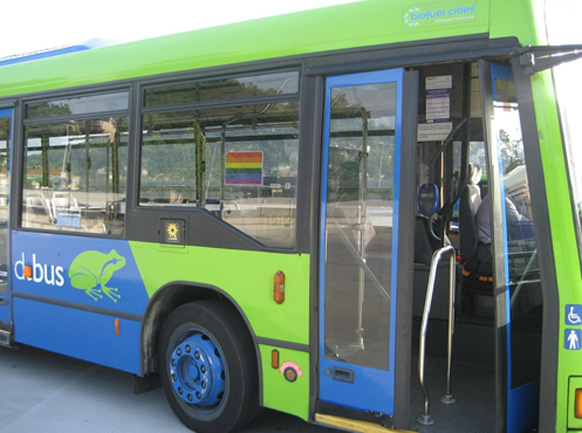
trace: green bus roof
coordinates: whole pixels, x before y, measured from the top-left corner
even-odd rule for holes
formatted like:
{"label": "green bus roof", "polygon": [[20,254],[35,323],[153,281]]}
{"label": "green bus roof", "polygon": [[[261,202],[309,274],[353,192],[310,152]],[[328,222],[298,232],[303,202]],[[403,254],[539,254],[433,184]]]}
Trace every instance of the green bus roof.
{"label": "green bus roof", "polygon": [[417,6],[410,0],[363,0],[335,6],[209,28],[39,60],[0,68],[0,97],[13,96],[55,89],[59,89],[174,72],[322,52],[411,41],[486,34],[490,37],[518,36],[524,45],[535,43],[535,37],[531,35],[534,21],[532,0],[424,0]]}

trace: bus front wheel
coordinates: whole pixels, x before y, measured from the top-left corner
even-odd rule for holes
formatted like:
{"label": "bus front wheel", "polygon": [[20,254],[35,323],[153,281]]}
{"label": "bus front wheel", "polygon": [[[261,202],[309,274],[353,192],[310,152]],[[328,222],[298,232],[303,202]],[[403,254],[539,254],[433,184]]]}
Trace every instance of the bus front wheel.
{"label": "bus front wheel", "polygon": [[225,433],[238,430],[248,423],[257,412],[258,400],[257,366],[252,341],[244,323],[234,308],[228,304],[212,300],[204,300],[183,305],[172,312],[164,323],[160,335],[158,359],[160,360],[160,379],[167,398],[171,407],[180,420],[189,428],[199,433],[221,432]]}

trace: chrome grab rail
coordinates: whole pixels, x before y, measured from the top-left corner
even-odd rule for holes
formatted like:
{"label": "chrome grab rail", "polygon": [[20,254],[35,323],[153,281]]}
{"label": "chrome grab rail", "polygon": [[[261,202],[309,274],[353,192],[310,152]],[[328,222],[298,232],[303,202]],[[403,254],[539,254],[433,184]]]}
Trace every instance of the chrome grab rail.
{"label": "chrome grab rail", "polygon": [[456,283],[456,274],[455,270],[456,262],[456,256],[454,246],[447,245],[437,250],[433,253],[427,286],[426,295],[420,334],[419,361],[419,379],[424,395],[424,414],[418,418],[418,422],[423,425],[432,425],[434,421],[429,413],[429,398],[424,379],[426,341],[426,337],[434,290],[438,265],[443,255],[450,252],[449,281],[449,300],[448,323],[448,341],[447,352],[448,356],[447,365],[447,382],[445,395],[441,399],[442,403],[451,404],[456,402],[451,393],[451,372],[452,350],[452,338],[454,331],[455,291]]}

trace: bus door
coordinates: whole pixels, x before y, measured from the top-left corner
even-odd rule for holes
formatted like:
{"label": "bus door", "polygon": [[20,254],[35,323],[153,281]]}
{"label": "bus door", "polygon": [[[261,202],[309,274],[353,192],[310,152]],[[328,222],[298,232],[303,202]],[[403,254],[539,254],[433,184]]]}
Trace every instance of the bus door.
{"label": "bus door", "polygon": [[528,431],[535,428],[538,422],[542,311],[542,297],[532,211],[516,89],[510,67],[479,61],[483,107],[484,130],[487,145],[489,198],[491,205],[493,286],[496,310],[495,318],[496,338],[496,373],[497,431],[510,433]]}
{"label": "bus door", "polygon": [[9,273],[8,261],[9,249],[8,243],[9,237],[9,203],[10,181],[9,158],[12,133],[12,109],[0,109],[0,344],[7,344],[10,340],[11,307],[9,293]]}
{"label": "bus door", "polygon": [[[414,203],[418,72],[398,69],[337,76],[327,78],[325,113],[320,252],[320,328],[319,407],[342,407],[341,413],[367,413],[391,421],[400,404],[408,401],[410,336],[399,323],[408,319],[411,299]],[[395,397],[401,388],[407,395]]]}

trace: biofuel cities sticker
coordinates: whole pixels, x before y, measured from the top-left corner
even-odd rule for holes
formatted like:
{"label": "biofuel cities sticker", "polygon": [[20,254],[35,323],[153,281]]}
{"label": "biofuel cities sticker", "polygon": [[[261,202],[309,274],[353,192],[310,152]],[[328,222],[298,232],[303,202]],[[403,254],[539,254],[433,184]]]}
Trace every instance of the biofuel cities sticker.
{"label": "biofuel cities sticker", "polygon": [[429,4],[419,5],[413,5],[403,8],[403,26],[412,28],[427,27],[446,24],[452,24],[464,21],[474,21],[476,17],[477,8],[474,0],[450,0],[452,1],[437,2]]}

